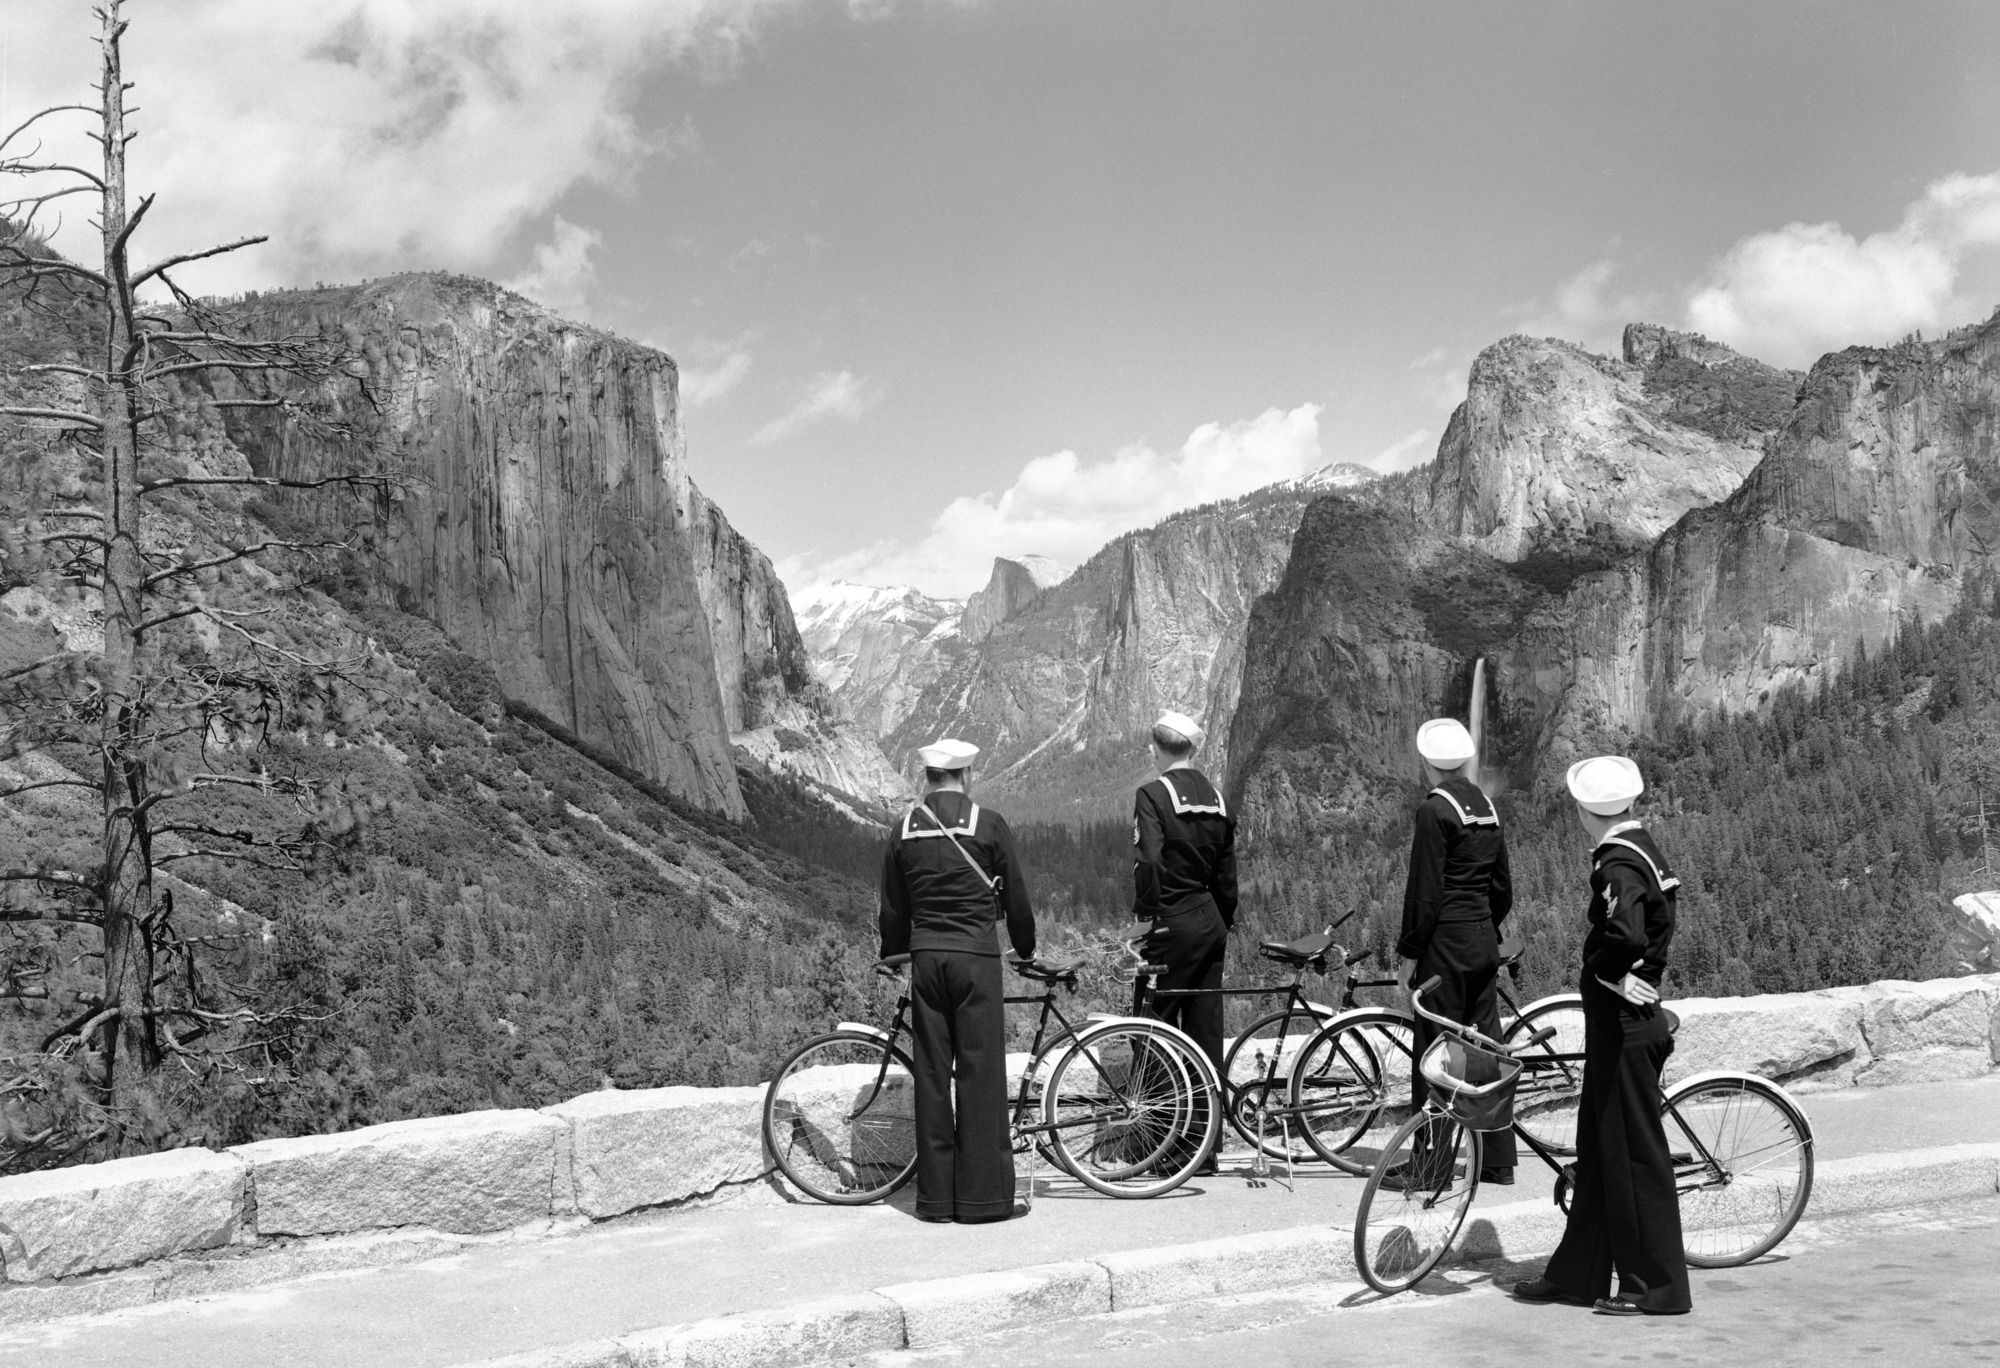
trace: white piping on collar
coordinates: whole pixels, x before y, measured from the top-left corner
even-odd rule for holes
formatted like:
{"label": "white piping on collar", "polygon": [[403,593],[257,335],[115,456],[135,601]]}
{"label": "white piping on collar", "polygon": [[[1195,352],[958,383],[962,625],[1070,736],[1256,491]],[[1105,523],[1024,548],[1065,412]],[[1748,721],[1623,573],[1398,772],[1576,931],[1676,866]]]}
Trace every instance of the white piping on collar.
{"label": "white piping on collar", "polygon": [[1226,808],[1220,790],[1216,790],[1216,801],[1212,806],[1189,802],[1184,799],[1165,772],[1154,781],[1168,792],[1173,805],[1173,810],[1177,815],[1196,814],[1208,814],[1226,816]]}
{"label": "white piping on collar", "polygon": [[[954,836],[971,836],[975,834],[980,812],[978,805],[968,800],[968,811],[961,826],[945,827],[942,818],[925,804],[919,803],[906,812],[900,837],[904,840],[943,836],[948,833]],[[931,817],[934,824],[923,828],[913,828],[913,820],[920,808]]]}
{"label": "white piping on collar", "polygon": [[1431,790],[1431,794],[1442,797],[1451,805],[1464,825],[1469,826],[1492,825],[1497,827],[1499,823],[1497,812],[1488,798],[1488,812],[1482,816],[1473,816],[1459,800],[1444,787],[1440,786]]}
{"label": "white piping on collar", "polygon": [[[1607,845],[1616,845],[1637,853],[1652,873],[1659,888],[1663,893],[1680,886],[1681,882],[1677,876],[1669,876],[1643,847],[1631,841],[1621,839],[1614,835],[1609,835],[1597,846],[1600,850]],[[1642,825],[1636,822],[1631,825],[1635,828]]]}

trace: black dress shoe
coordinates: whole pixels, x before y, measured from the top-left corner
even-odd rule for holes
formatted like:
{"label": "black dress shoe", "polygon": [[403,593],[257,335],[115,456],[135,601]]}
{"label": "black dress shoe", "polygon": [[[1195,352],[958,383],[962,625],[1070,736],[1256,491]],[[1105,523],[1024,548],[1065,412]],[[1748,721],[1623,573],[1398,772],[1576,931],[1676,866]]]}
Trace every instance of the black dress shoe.
{"label": "black dress shoe", "polygon": [[927,1223],[952,1223],[954,1219],[952,1216],[917,1213],[917,1220]]}
{"label": "black dress shoe", "polygon": [[1595,1299],[1592,1310],[1597,1314],[1620,1316],[1634,1316],[1647,1314],[1640,1305],[1621,1296],[1613,1296]]}
{"label": "black dress shoe", "polygon": [[1017,1200],[1005,1214],[955,1218],[957,1223],[970,1225],[1002,1222],[1026,1216],[1031,1208],[1027,1202]]}
{"label": "black dress shoe", "polygon": [[1558,1285],[1545,1278],[1538,1277],[1516,1283],[1509,1289],[1510,1295],[1519,1300],[1534,1303],[1574,1302],[1579,1301]]}
{"label": "black dress shoe", "polygon": [[1507,1167],[1482,1168],[1480,1174],[1480,1183],[1504,1186],[1512,1186],[1515,1182],[1515,1168],[1511,1166]]}

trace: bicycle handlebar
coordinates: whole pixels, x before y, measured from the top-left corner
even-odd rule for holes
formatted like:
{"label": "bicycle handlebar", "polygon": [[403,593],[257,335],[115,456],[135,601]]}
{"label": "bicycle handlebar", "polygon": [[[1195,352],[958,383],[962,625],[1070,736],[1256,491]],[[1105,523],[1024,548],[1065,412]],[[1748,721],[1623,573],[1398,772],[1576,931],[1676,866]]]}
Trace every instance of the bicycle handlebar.
{"label": "bicycle handlebar", "polygon": [[1556,1027],[1544,1027],[1527,1039],[1511,1045],[1495,1041],[1476,1029],[1441,1016],[1427,1009],[1422,1002],[1423,995],[1434,990],[1442,981],[1441,976],[1434,975],[1421,985],[1411,989],[1411,1007],[1416,1014],[1442,1028],[1448,1033],[1491,1050],[1512,1056],[1522,1053],[1556,1034]]}

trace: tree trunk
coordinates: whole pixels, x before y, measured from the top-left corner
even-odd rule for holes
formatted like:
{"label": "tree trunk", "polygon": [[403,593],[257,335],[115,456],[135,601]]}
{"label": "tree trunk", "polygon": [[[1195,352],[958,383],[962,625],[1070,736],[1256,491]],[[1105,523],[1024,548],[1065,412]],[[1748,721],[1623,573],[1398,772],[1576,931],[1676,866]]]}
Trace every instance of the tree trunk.
{"label": "tree trunk", "polygon": [[144,569],[139,542],[138,414],[140,398],[133,369],[132,322],[125,249],[126,215],[124,96],[120,47],[124,27],[119,0],[108,0],[101,11],[103,172],[101,224],[105,275],[112,287],[105,300],[106,381],[90,399],[103,424],[104,476],[104,708],[100,746],[103,775],[103,898],[104,1006],[118,1011],[102,1028],[105,1097],[114,1119],[105,1147],[114,1154],[129,1148],[119,1119],[157,1057],[150,1007],[152,968],[147,924],[153,898],[144,802],[147,788],[138,688]]}

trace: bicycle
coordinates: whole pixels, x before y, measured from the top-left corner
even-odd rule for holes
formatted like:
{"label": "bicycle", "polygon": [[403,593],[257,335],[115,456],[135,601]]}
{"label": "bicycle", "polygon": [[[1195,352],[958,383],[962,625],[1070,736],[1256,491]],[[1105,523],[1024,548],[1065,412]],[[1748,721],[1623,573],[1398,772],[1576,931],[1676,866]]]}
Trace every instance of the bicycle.
{"label": "bicycle", "polygon": [[[1416,1059],[1413,1015],[1401,1006],[1357,1005],[1357,990],[1400,986],[1395,978],[1356,979],[1351,970],[1373,952],[1365,949],[1338,956],[1346,975],[1340,1012],[1326,1022],[1295,1056],[1283,1104],[1271,1115],[1298,1123],[1305,1141],[1319,1158],[1349,1173],[1364,1177],[1373,1166],[1362,1141],[1383,1126],[1393,1128],[1406,1118],[1411,1099],[1410,1082]],[[1554,1152],[1573,1155],[1577,1104],[1580,1100],[1583,1023],[1580,995],[1569,993],[1547,996],[1520,1007],[1503,980],[1495,987],[1505,1011],[1502,1041],[1519,1044],[1548,1028],[1552,1032],[1523,1057],[1523,1076],[1516,1097],[1516,1116],[1536,1139]],[[1523,945],[1517,938],[1500,944],[1501,967],[1517,981]]]}
{"label": "bicycle", "polygon": [[[1556,1172],[1555,1200],[1566,1212],[1575,1170],[1512,1118],[1512,1089],[1524,1067],[1522,1056],[1548,1045],[1556,1030],[1546,1026],[1510,1046],[1424,1009],[1421,997],[1440,981],[1434,977],[1412,993],[1412,1009],[1446,1033],[1426,1051],[1427,1078],[1433,1081],[1425,1105],[1399,1127],[1379,1158],[1362,1193],[1354,1227],[1355,1263],[1370,1286],[1387,1296],[1420,1282],[1447,1254],[1479,1190],[1483,1130],[1509,1129]],[[1784,1088],[1754,1075],[1715,1070],[1661,1089],[1661,1106],[1675,1167],[1687,1262],[1705,1268],[1737,1266],[1762,1256],[1788,1236],[1802,1215],[1812,1190],[1814,1141],[1808,1119]],[[1454,1043],[1463,1057],[1453,1064]]]}
{"label": "bicycle", "polygon": [[[1217,1111],[1206,1099],[1219,1090],[1209,1061],[1186,1035],[1162,1022],[1096,1014],[1074,1022],[1057,1005],[1058,988],[1075,993],[1083,961],[1025,961],[1009,956],[1014,972],[1044,986],[1040,994],[1005,997],[1009,1005],[1039,1004],[1040,1012],[1028,1061],[1015,1088],[1009,1130],[1017,1155],[1032,1149],[1091,1188],[1114,1197],[1151,1198],[1180,1187],[1213,1152],[1221,1129]],[[831,1204],[858,1205],[884,1200],[910,1180],[916,1165],[913,1068],[902,1042],[908,1034],[909,992],[904,989],[887,1029],[850,1021],[805,1042],[784,1062],[768,1086],[762,1116],[763,1143],[785,1176],[806,1195]],[[877,973],[897,977],[912,957],[901,954],[879,962]]]}

